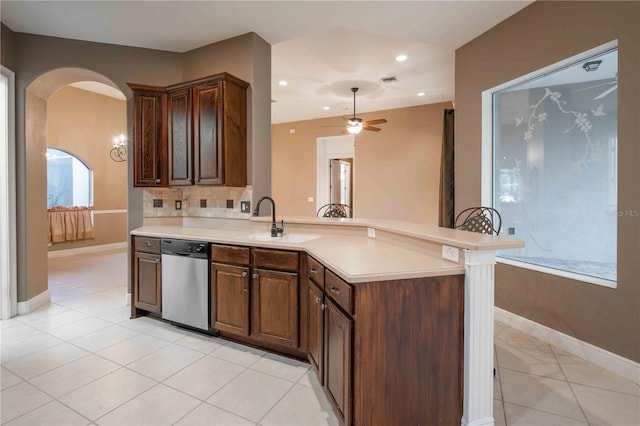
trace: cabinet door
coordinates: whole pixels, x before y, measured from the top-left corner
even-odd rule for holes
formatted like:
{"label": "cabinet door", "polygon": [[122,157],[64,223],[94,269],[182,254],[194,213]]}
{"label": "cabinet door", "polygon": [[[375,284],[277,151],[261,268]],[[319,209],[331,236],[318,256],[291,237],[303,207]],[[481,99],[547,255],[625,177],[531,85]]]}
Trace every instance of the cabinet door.
{"label": "cabinet door", "polygon": [[220,99],[220,83],[212,84],[197,85],[193,89],[193,112],[194,172],[195,184],[224,184],[224,171],[222,137],[222,111]]}
{"label": "cabinet door", "polygon": [[315,370],[318,378],[321,384],[323,383],[323,330],[324,313],[323,292],[314,284],[308,279],[308,294],[307,292],[309,310],[308,325],[308,359]]}
{"label": "cabinet door", "polygon": [[191,125],[191,90],[188,88],[168,92],[168,136],[170,185],[192,185],[192,148]]}
{"label": "cabinet door", "polygon": [[246,336],[249,336],[249,280],[248,276],[249,268],[245,267],[233,266],[212,263],[211,270],[211,289],[210,293],[211,323],[211,327],[216,329]]}
{"label": "cabinet door", "polygon": [[264,341],[292,347],[298,347],[298,274],[294,273],[272,271],[257,269],[253,273],[252,286],[252,336]]}
{"label": "cabinet door", "polygon": [[152,187],[157,186],[162,187],[168,185],[167,166],[167,141],[165,121],[166,117],[166,95],[163,90],[134,90],[134,119],[133,126],[134,136],[133,147],[134,175],[134,186]]}
{"label": "cabinet door", "polygon": [[161,255],[138,252],[135,252],[135,266],[134,283],[135,299],[134,303],[136,308],[152,312],[161,312]]}
{"label": "cabinet door", "polygon": [[324,347],[324,385],[330,400],[337,409],[343,424],[347,426],[351,424],[352,410],[352,343],[353,321],[336,306],[329,298],[325,298],[326,304],[325,314]]}

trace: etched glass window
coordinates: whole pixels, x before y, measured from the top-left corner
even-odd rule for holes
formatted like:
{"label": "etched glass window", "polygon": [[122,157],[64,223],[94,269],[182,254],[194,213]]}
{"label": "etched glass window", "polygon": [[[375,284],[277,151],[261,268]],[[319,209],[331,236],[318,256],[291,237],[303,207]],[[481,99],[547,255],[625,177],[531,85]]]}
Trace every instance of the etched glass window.
{"label": "etched glass window", "polygon": [[525,240],[526,248],[499,251],[500,257],[543,267],[615,282],[617,278],[617,61],[618,50],[614,49],[493,94],[493,206],[501,213],[503,220],[503,234]]}

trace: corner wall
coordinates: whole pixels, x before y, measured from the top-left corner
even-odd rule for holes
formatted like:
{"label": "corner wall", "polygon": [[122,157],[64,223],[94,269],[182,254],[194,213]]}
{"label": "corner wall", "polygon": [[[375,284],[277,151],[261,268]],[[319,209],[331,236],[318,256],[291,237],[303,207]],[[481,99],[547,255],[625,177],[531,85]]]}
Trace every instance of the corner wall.
{"label": "corner wall", "polygon": [[[457,211],[480,203],[481,157],[481,95],[483,91],[613,40],[619,41],[618,142],[618,211],[640,211],[640,167],[640,120],[640,2],[590,2],[538,1],[456,50],[456,124],[456,201]],[[640,361],[640,236],[640,215],[619,215],[618,222],[618,289],[611,289],[516,267],[498,264],[496,268],[495,304],[504,309],[635,361]]]}
{"label": "corner wall", "polygon": [[[54,93],[47,101],[47,147],[61,149],[77,155],[89,164],[94,174],[94,220],[95,238],[86,240],[68,241],[52,244],[48,251],[53,251],[115,243],[128,241],[127,234],[127,162],[114,162],[109,156],[113,137],[126,132],[126,101],[117,99],[69,86],[65,86]],[[108,210],[112,213],[100,213]],[[124,210],[116,213],[115,210]]]}
{"label": "corner wall", "polygon": [[[433,225],[437,225],[439,192],[440,166],[444,110],[452,107],[451,102],[441,103],[358,114],[364,120],[386,118],[388,122],[379,126],[382,130],[378,132],[363,131],[355,137],[354,183],[354,216],[360,218],[393,219]],[[272,173],[273,194],[278,206],[278,214],[294,216],[316,216],[316,202],[307,202],[308,197],[316,197],[316,141],[317,137],[338,136],[343,129],[321,127],[344,124],[340,116],[331,118],[276,124],[272,126]],[[290,129],[295,129],[295,133],[290,133]]]}

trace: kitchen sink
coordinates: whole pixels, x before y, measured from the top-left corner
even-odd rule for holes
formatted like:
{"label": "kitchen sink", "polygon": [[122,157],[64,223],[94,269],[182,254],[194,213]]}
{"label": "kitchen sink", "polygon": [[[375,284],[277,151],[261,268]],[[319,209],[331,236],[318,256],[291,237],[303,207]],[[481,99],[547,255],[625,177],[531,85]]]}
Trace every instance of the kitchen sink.
{"label": "kitchen sink", "polygon": [[275,237],[272,237],[269,232],[265,232],[261,233],[255,233],[239,236],[235,238],[239,239],[248,240],[269,242],[298,243],[309,241],[320,237],[320,235],[309,234],[293,233],[287,233],[283,235]]}

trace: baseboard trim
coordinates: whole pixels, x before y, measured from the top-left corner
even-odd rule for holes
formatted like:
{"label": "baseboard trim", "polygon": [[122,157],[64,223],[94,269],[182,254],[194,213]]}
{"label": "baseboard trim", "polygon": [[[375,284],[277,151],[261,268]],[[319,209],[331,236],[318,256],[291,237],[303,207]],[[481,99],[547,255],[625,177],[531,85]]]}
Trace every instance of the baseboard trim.
{"label": "baseboard trim", "polygon": [[587,360],[597,365],[622,376],[640,382],[640,363],[634,361],[575,338],[543,325],[507,311],[498,307],[494,307],[494,319],[507,325],[555,346],[572,354]]}
{"label": "baseboard trim", "polygon": [[474,421],[470,422],[469,422],[464,418],[462,418],[461,422],[461,426],[494,426],[495,422],[494,417],[487,417],[489,418],[478,419]]}
{"label": "baseboard trim", "polygon": [[126,306],[130,306],[131,304],[131,293],[126,293],[125,298],[125,304]]}
{"label": "baseboard trim", "polygon": [[54,258],[70,256],[91,253],[106,251],[123,248],[127,248],[127,241],[121,242],[76,248],[63,250],[51,251],[48,252],[48,258]]}
{"label": "baseboard trim", "polygon": [[36,310],[41,306],[50,302],[50,294],[49,290],[47,290],[27,301],[17,303],[17,310],[18,315],[23,315],[28,314]]}

